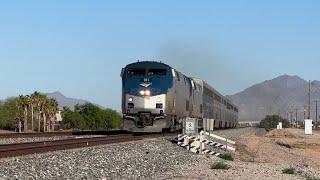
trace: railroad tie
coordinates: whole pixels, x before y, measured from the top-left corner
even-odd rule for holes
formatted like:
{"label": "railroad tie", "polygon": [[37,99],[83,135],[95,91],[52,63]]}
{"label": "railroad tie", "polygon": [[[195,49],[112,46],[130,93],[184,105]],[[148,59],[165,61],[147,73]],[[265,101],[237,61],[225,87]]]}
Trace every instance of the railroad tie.
{"label": "railroad tie", "polygon": [[[202,153],[212,155],[218,157],[220,157],[222,154],[218,152],[213,151],[208,149],[203,149],[201,152],[201,148],[198,146],[191,145],[195,142],[198,141],[207,145],[216,147],[217,148],[225,148],[226,146],[217,142],[215,142],[207,140],[202,140],[201,142],[200,138],[196,137],[191,137],[184,135],[185,136],[179,135],[178,137],[173,140],[173,143],[177,144],[177,145],[186,149],[190,151],[191,152],[198,154]],[[184,143],[186,142],[183,140],[187,138],[189,140],[188,143]]]}
{"label": "railroad tie", "polygon": [[207,154],[213,155],[218,157],[222,154],[220,153],[216,152],[206,149],[205,148],[202,152],[206,154]]}
{"label": "railroad tie", "polygon": [[217,148],[225,148],[226,146],[222,144],[216,142],[205,140],[204,140],[201,142],[207,145],[212,146],[213,146]]}

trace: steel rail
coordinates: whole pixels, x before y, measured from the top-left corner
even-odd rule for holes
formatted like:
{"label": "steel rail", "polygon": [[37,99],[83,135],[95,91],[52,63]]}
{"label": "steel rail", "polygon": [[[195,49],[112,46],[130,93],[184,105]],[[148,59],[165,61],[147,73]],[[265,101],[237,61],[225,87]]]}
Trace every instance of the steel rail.
{"label": "steel rail", "polygon": [[24,138],[43,137],[64,136],[74,136],[93,135],[113,135],[130,134],[130,132],[123,130],[113,130],[109,131],[67,131],[45,132],[37,133],[39,132],[23,133],[0,133],[0,139],[7,138]]}
{"label": "steel rail", "polygon": [[114,144],[124,142],[128,142],[137,141],[145,139],[159,137],[160,135],[135,136],[129,135],[122,135],[120,136],[109,136],[103,137],[85,138],[71,139],[67,139],[51,141],[34,142],[24,143],[10,144],[0,145],[0,158],[14,157],[38,153],[42,153],[61,150],[80,148],[101,145],[110,144]]}

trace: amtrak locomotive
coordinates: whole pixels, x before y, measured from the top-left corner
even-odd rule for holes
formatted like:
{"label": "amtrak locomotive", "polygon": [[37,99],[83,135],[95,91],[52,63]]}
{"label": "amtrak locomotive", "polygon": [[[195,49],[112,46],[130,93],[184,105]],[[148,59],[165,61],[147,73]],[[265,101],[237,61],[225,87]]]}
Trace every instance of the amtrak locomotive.
{"label": "amtrak locomotive", "polygon": [[166,130],[181,130],[182,126],[182,120],[187,117],[195,118],[199,119],[199,128],[201,128],[203,119],[214,119],[214,128],[231,128],[236,127],[238,120],[238,108],[203,80],[196,78],[187,77],[175,69],[161,62],[146,61],[140,62],[130,64],[123,68],[121,73],[122,81],[122,106],[124,129],[134,132],[160,132]]}

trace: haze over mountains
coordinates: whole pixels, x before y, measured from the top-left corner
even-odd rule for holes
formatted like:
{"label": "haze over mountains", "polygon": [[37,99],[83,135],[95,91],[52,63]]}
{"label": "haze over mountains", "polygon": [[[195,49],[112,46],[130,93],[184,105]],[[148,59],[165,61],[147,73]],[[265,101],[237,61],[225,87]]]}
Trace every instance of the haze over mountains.
{"label": "haze over mountains", "polygon": [[57,100],[59,104],[59,108],[61,109],[66,106],[67,107],[68,107],[72,110],[74,110],[74,106],[78,104],[81,105],[87,103],[91,103],[88,101],[80,99],[71,98],[64,96],[61,92],[55,91],[57,92],[50,93],[46,93],[46,94],[49,98],[53,98]]}
{"label": "haze over mountains", "polygon": [[[248,88],[243,91],[233,95],[226,96],[231,100],[239,107],[239,121],[259,121],[267,115],[274,114],[279,114],[284,117],[290,117],[290,112],[292,112],[292,119],[295,119],[296,115],[296,108],[297,110],[298,120],[302,120],[304,117],[304,107],[307,103],[308,97],[308,81],[307,81],[297,76],[282,75],[274,79],[265,81],[259,84],[254,85]],[[316,100],[320,98],[320,81],[312,81],[312,100]],[[315,119],[315,106],[312,106],[311,114],[313,119]]]}

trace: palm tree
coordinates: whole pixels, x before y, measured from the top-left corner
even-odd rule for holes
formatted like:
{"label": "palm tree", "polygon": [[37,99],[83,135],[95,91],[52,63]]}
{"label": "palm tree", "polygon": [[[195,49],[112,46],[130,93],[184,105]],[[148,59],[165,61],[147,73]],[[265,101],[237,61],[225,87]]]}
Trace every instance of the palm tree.
{"label": "palm tree", "polygon": [[15,114],[15,121],[16,119],[18,126],[18,130],[20,134],[22,131],[22,121],[24,118],[24,111],[23,96],[18,96],[20,97],[16,98],[16,102],[17,112]]}
{"label": "palm tree", "polygon": [[[42,115],[43,121],[43,132],[46,132],[46,124],[47,126],[46,118],[46,112],[45,114],[47,100],[46,96],[43,96],[39,99],[40,101],[39,105],[40,103],[39,110],[39,114]],[[39,122],[39,129],[40,127],[40,120]]]}
{"label": "palm tree", "polygon": [[38,122],[38,132],[42,131],[41,130],[41,116],[43,109],[44,104],[46,100],[47,99],[45,95],[41,94],[42,93],[35,91],[32,95],[35,107],[37,113],[36,114],[38,115],[36,115]]}
{"label": "palm tree", "polygon": [[31,110],[32,116],[32,129],[34,129],[34,112],[36,109],[36,118],[38,121],[38,130],[40,133],[40,125],[41,121],[40,116],[40,112],[41,100],[43,97],[43,95],[39,92],[35,91],[31,96],[32,102]]}
{"label": "palm tree", "polygon": [[33,100],[34,105],[36,110],[36,117],[38,121],[38,130],[40,133],[40,114],[39,116],[40,112],[40,100],[41,94],[39,92],[35,91],[31,96]]}
{"label": "palm tree", "polygon": [[50,117],[52,124],[51,128],[54,132],[54,125],[55,125],[54,123],[55,119],[54,119],[59,110],[58,103],[56,99],[51,99],[51,105],[52,103],[50,114],[51,117]]}
{"label": "palm tree", "polygon": [[19,110],[23,111],[23,120],[24,124],[23,122],[24,131],[25,133],[28,129],[28,125],[27,122],[28,116],[27,118],[28,112],[29,96],[25,96],[21,95],[18,98],[18,100],[17,105]]}
{"label": "palm tree", "polygon": [[31,112],[31,126],[33,132],[34,130],[34,109],[37,104],[37,93],[39,92],[33,92],[35,93],[31,94],[30,98]]}
{"label": "palm tree", "polygon": [[45,105],[44,111],[45,115],[45,117],[47,117],[49,121],[47,124],[47,130],[49,131],[54,130],[54,118],[59,109],[58,108],[58,102],[54,99],[48,99]]}

